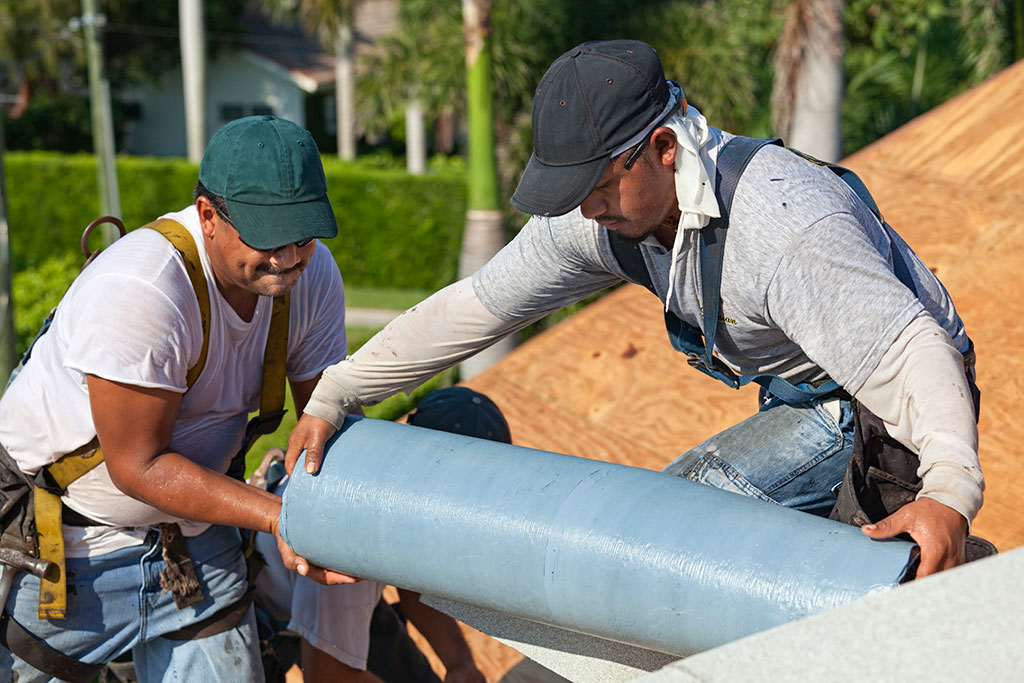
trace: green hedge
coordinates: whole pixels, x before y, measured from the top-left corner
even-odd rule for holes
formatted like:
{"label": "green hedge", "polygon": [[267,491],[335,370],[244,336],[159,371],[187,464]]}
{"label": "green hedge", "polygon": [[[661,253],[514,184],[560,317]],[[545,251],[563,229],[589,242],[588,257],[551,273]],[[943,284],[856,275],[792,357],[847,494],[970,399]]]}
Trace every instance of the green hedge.
{"label": "green hedge", "polygon": [[[348,285],[436,290],[455,279],[466,201],[463,174],[450,170],[415,177],[399,170],[362,167],[358,164],[325,157],[329,196],[339,222],[339,237],[327,241]],[[78,245],[83,228],[98,215],[95,162],[91,155],[66,155],[49,152],[10,152],[5,158],[12,264],[14,272],[39,267],[53,257],[80,254]],[[138,157],[119,157],[117,161],[123,218],[130,230],[166,212],[180,209],[189,204],[198,168],[184,160]]]}

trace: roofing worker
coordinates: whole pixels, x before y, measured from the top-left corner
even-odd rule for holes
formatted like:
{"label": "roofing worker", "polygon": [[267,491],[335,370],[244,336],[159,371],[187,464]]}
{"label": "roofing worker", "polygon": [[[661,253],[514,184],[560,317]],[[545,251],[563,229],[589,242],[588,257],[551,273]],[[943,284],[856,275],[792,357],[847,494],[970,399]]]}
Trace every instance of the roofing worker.
{"label": "roofing worker", "polygon": [[[546,314],[625,279],[647,285],[663,303],[672,344],[713,375],[733,385],[756,380],[763,388],[760,411],[685,453],[665,469],[673,474],[820,515],[829,515],[851,454],[857,405],[880,418],[889,434],[908,448],[923,481],[918,494],[865,532],[878,539],[907,531],[921,546],[920,576],[963,563],[966,531],[982,503],[983,480],[978,461],[973,386],[964,373],[973,356],[965,329],[941,283],[852,186],[828,167],[772,143],[755,149],[738,162],[735,152],[751,141],[711,127],[674,82],[666,81],[658,55],[647,45],[633,40],[585,43],[558,57],[541,80],[533,104],[534,152],[511,203],[533,216],[514,240],[470,278],[451,285],[404,313],[349,359],[326,370],[289,442],[289,463],[307,446],[306,466],[316,468],[325,441],[351,409],[414,385]],[[728,232],[707,232],[721,224],[727,212]]]}
{"label": "roofing worker", "polygon": [[[221,128],[211,139],[201,164],[192,205],[119,239],[82,272],[61,301],[48,332],[39,338],[23,368],[0,399],[0,442],[18,468],[34,481],[36,542],[45,558],[63,543],[53,562],[66,564],[53,583],[24,572],[17,575],[5,608],[0,649],[0,681],[89,680],[99,665],[132,650],[139,680],[258,681],[264,680],[238,527],[277,534],[280,498],[224,474],[243,443],[247,417],[275,387],[283,398],[285,372],[300,411],[324,368],[345,356],[343,284],[330,250],[316,241],[338,233],[319,154],[310,134],[291,122],[265,115],[237,120]],[[281,543],[288,565],[326,582],[352,579],[309,566]],[[52,469],[57,462],[100,464],[68,478]],[[44,533],[50,511],[57,513],[55,538]],[[261,379],[270,366],[278,370],[279,384]]]}
{"label": "roofing worker", "polygon": [[[484,676],[475,665],[468,645],[455,619],[421,602],[419,593],[399,588],[400,610],[396,610],[381,597],[383,584],[367,580],[350,585],[324,586],[282,568],[272,536],[257,533],[256,546],[267,562],[255,581],[256,599],[260,620],[268,625],[269,654],[276,660],[266,666],[266,671],[280,671],[279,681],[296,661],[295,650],[301,651],[301,666],[305,683],[329,682],[342,683],[441,683],[428,662],[406,631],[405,620],[409,619],[426,638],[446,668],[445,683],[484,683]],[[487,396],[466,387],[456,386],[435,390],[422,399],[406,421],[416,426],[511,444],[509,426],[499,408]],[[267,485],[274,493],[283,496],[289,482],[279,462],[268,467]],[[302,638],[298,646],[282,641],[291,634]]]}

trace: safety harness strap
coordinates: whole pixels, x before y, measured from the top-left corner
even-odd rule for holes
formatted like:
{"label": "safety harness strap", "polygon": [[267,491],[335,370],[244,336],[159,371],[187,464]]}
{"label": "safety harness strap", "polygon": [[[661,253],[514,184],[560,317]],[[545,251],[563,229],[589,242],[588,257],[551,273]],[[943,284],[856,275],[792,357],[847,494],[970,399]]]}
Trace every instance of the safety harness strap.
{"label": "safety harness strap", "polygon": [[200,313],[203,334],[203,338],[200,355],[195,365],[189,369],[186,378],[186,386],[191,388],[201,373],[205,365],[209,346],[211,311],[210,297],[207,282],[194,238],[183,225],[171,219],[159,219],[141,227],[155,230],[164,236],[182,256],[186,272],[196,295]]}
{"label": "safety harness strap", "polygon": [[[666,329],[674,349],[685,354],[690,365],[733,388],[755,382],[770,394],[789,404],[806,402],[835,392],[842,387],[831,378],[820,382],[794,384],[774,374],[766,373],[739,376],[713,353],[720,311],[720,295],[724,246],[735,189],[748,163],[761,148],[770,144],[783,146],[779,138],[757,139],[735,136],[722,147],[716,166],[716,193],[722,216],[713,219],[701,230],[699,238],[703,330],[687,323],[670,311],[665,312]],[[621,239],[615,231],[607,231],[611,250],[630,280],[657,294],[639,246]],[[842,179],[878,219],[894,244],[897,239],[893,230],[884,220],[876,203],[863,182],[853,171],[837,165],[823,162],[791,148],[786,149],[815,164],[826,167]],[[901,252],[894,246],[892,252],[894,272],[898,279],[916,295],[917,291],[910,268]]]}
{"label": "safety harness strap", "polygon": [[34,482],[33,498],[39,557],[56,565],[60,569],[55,581],[40,577],[40,590],[37,614],[40,619],[65,619],[67,605],[65,556],[62,529],[62,504],[61,497],[69,484],[97,466],[104,459],[98,445],[98,439],[94,437],[91,441],[37,473]]}
{"label": "safety harness strap", "polygon": [[289,329],[290,293],[274,298],[269,329],[264,351],[260,406],[259,413],[247,423],[242,445],[240,449],[233,458],[226,474],[244,482],[245,456],[260,436],[272,433],[277,430],[286,411],[284,409],[287,349]]}

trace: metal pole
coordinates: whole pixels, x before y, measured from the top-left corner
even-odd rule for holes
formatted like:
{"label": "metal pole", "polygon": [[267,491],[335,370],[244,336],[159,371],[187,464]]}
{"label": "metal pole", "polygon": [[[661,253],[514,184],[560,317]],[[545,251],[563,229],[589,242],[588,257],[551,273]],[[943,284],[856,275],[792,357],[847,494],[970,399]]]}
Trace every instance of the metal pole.
{"label": "metal pole", "polygon": [[[115,150],[109,83],[104,72],[101,40],[99,30],[105,22],[105,17],[97,12],[97,0],[82,0],[83,14],[82,20],[86,41],[94,149],[97,160],[97,172],[101,214],[121,217],[121,207],[114,154]],[[113,225],[106,224],[103,232],[105,244],[110,244],[118,237]]]}
{"label": "metal pole", "polygon": [[4,159],[5,145],[2,104],[0,107],[0,393],[17,362],[15,343],[15,334],[13,322],[13,303],[11,287],[10,255],[9,248],[9,234],[6,210],[6,190],[4,170]]}
{"label": "metal pole", "polygon": [[203,0],[179,0],[179,20],[187,139],[187,152],[189,161],[198,164],[202,158],[206,142],[206,122],[205,118],[206,102],[206,83],[204,5]]}

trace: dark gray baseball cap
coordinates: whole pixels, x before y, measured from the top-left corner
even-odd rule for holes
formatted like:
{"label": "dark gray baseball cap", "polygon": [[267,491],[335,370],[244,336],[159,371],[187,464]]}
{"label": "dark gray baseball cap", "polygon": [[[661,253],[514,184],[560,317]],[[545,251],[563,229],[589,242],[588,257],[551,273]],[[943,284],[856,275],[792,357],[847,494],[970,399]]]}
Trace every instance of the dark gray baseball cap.
{"label": "dark gray baseball cap", "polygon": [[510,202],[518,209],[534,215],[555,216],[567,213],[580,205],[593,190],[605,169],[613,152],[660,116],[671,98],[659,57],[651,46],[635,40],[612,40],[584,43],[570,50],[554,61],[540,81],[533,103],[533,154]]}

